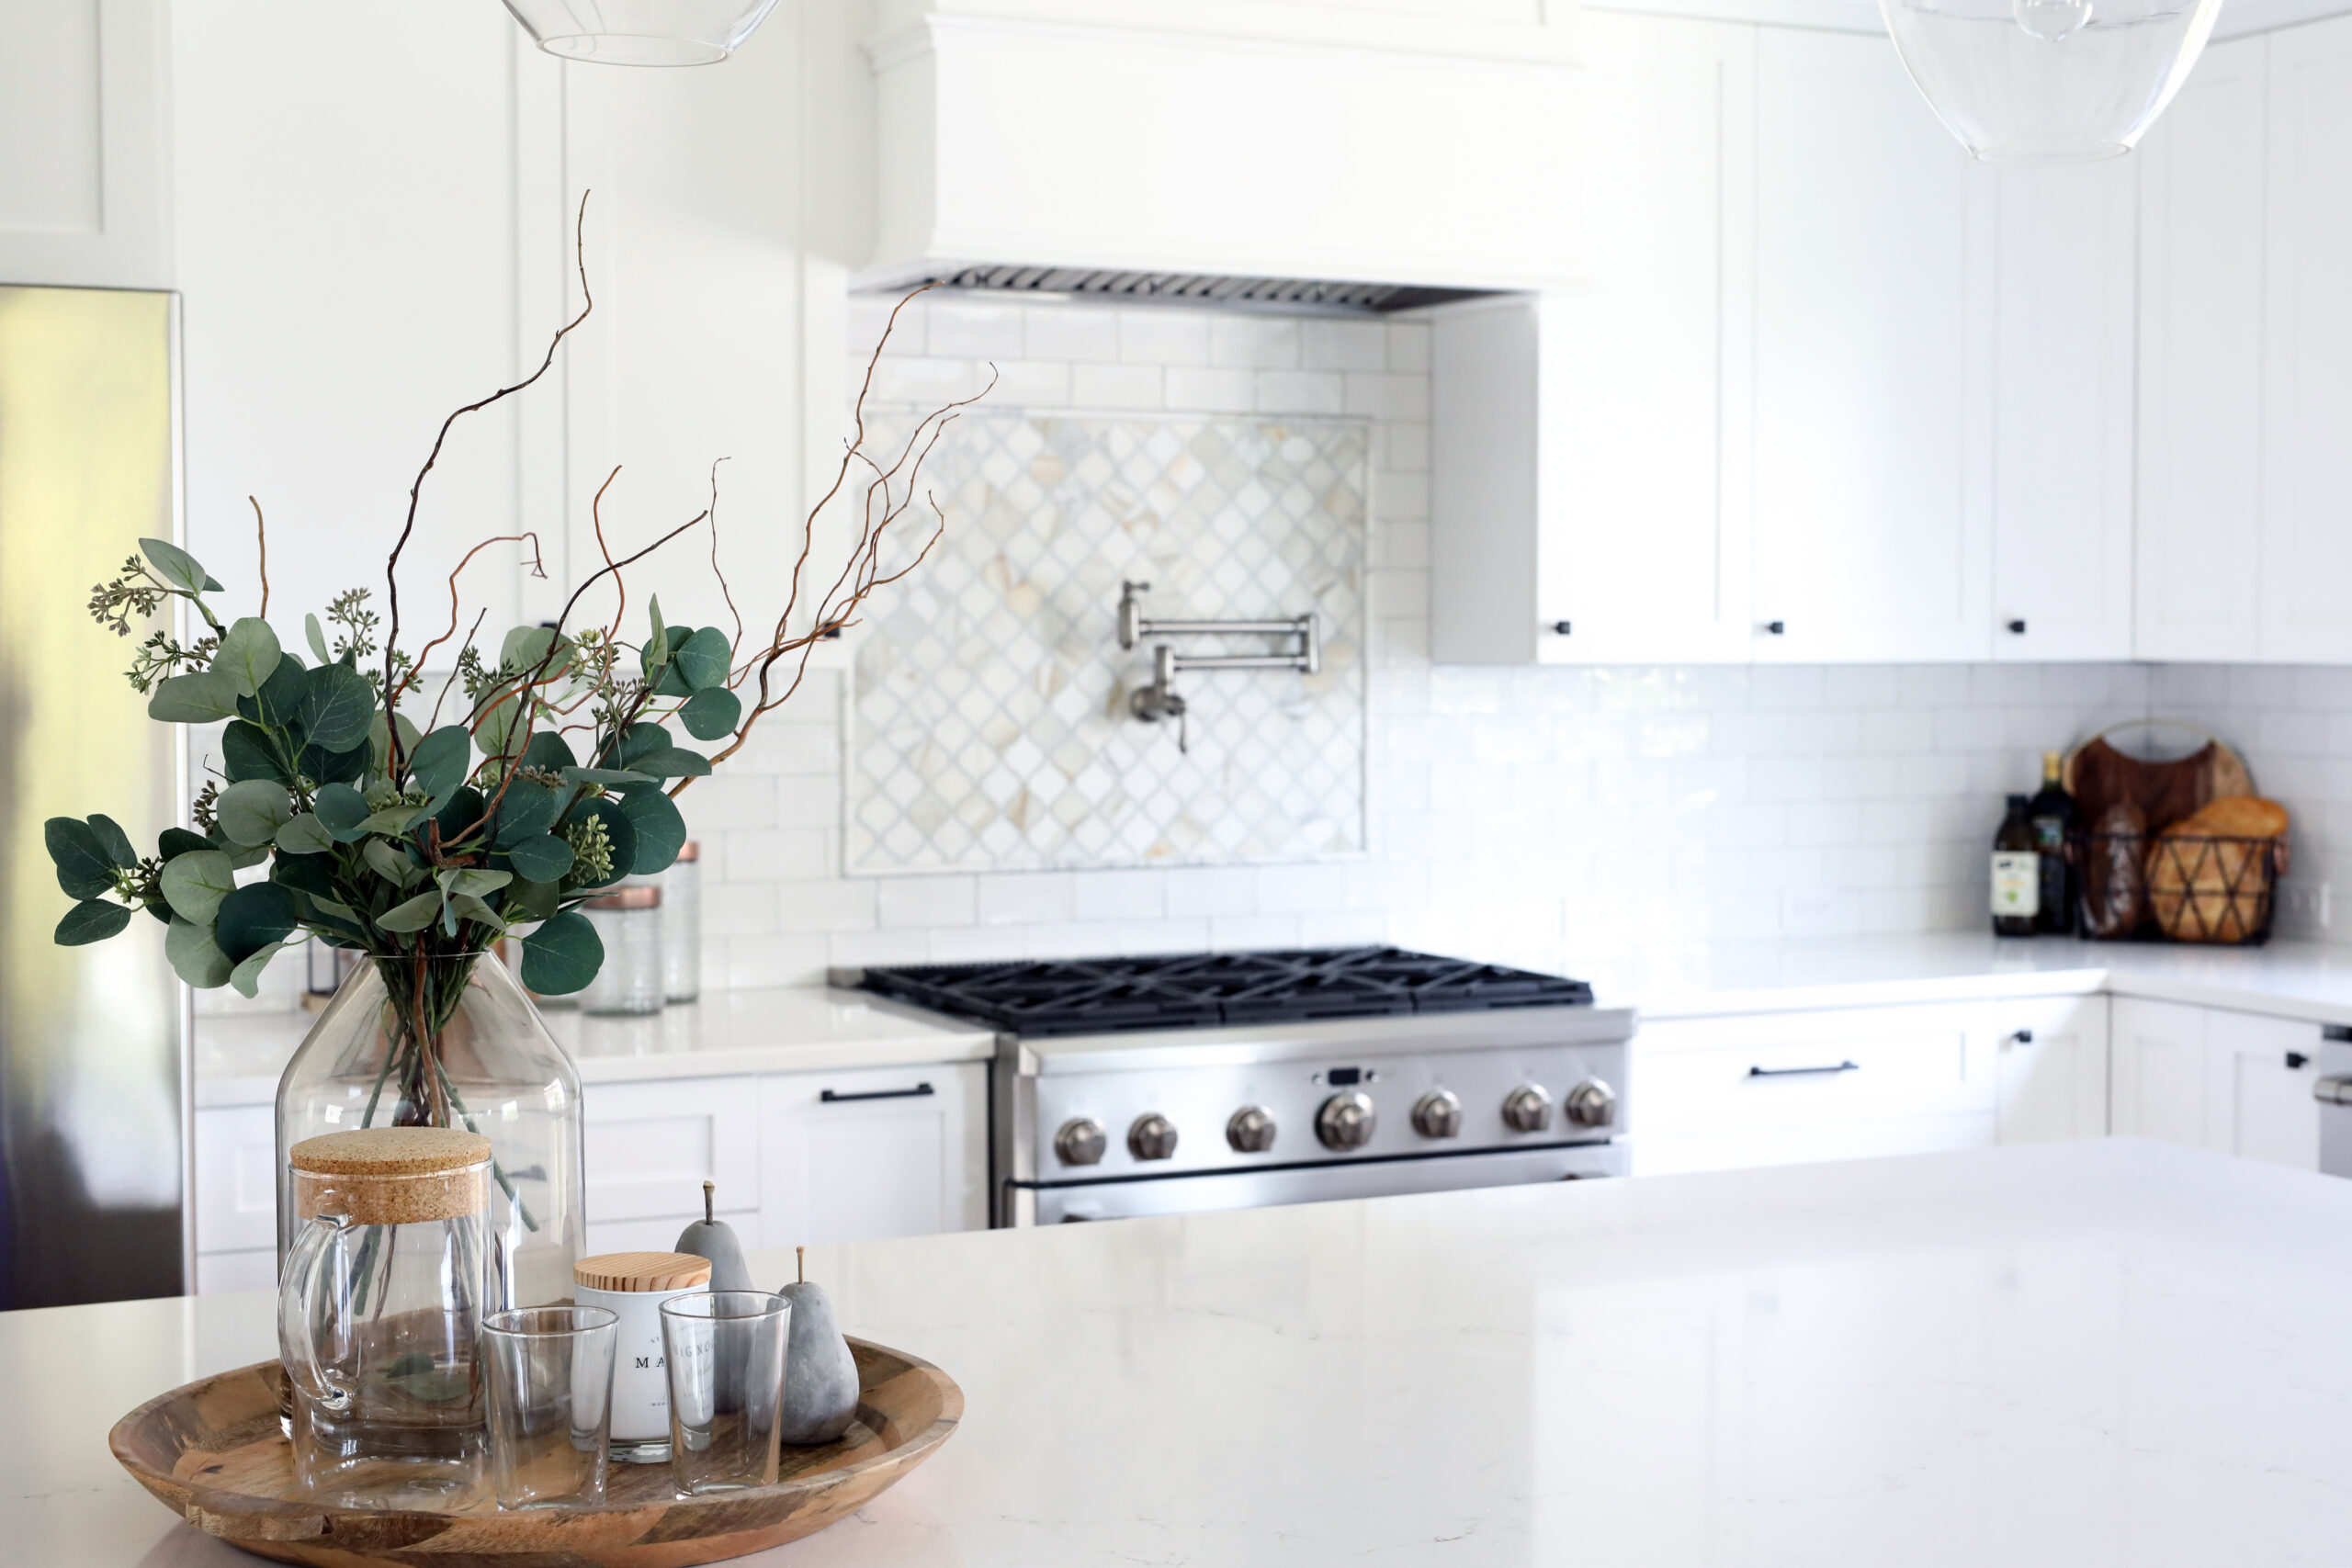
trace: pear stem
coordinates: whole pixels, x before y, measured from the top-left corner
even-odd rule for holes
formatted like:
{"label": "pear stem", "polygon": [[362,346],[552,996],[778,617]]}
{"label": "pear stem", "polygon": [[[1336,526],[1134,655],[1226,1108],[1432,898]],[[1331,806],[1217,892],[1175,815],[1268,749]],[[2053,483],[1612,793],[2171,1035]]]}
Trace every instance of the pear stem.
{"label": "pear stem", "polygon": [[805,1284],[805,1258],[806,1249],[805,1246],[796,1247],[797,1282]]}
{"label": "pear stem", "polygon": [[706,1224],[715,1224],[714,1206],[715,1181],[705,1180],[702,1184],[706,1206]]}

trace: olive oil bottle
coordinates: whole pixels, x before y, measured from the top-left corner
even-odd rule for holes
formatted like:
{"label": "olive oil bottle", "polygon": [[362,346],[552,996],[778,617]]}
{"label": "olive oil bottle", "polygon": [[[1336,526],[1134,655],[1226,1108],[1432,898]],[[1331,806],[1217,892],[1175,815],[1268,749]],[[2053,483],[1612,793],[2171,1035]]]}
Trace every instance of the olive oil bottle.
{"label": "olive oil bottle", "polygon": [[2041,874],[2039,852],[2025,795],[2008,795],[2006,815],[1996,833],[1991,859],[1991,910],[1995,933],[2003,936],[2032,936],[2040,908]]}

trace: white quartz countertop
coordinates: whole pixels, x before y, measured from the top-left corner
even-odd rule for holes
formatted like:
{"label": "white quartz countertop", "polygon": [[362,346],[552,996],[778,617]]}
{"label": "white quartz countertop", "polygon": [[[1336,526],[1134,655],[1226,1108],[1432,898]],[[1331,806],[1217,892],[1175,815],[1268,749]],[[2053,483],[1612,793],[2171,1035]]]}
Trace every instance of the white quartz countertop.
{"label": "white quartz countertop", "polygon": [[2084,942],[2072,938],[2001,939],[1986,933],[1951,932],[1875,938],[1827,938],[1719,945],[1656,963],[1628,962],[1589,974],[1603,1003],[1636,1006],[1646,1020],[1834,1007],[2098,992],[2274,1014],[2322,1022],[2352,1022],[2352,946],[2278,942],[2255,948]]}
{"label": "white quartz countertop", "polygon": [[[989,1058],[993,1053],[992,1032],[847,990],[797,986],[708,993],[697,1003],[670,1006],[658,1014],[631,1018],[585,1016],[576,1009],[555,1008],[544,1012],[551,1032],[571,1055],[583,1085],[680,1077],[914,1066]],[[305,1012],[198,1016],[196,1026],[195,1102],[198,1108],[272,1103],[282,1069],[315,1019]]]}
{"label": "white quartz countertop", "polygon": [[[1047,1568],[1080,1564],[1690,1565],[2250,1568],[2352,1560],[2352,1359],[2339,1353],[2352,1276],[2352,1183],[2143,1141],[2118,1140],[1715,1175],[1537,1186],[810,1249],[848,1329],[929,1358],[960,1380],[968,1399],[964,1427],[925,1467],[829,1532],[753,1560],[780,1568]],[[176,1382],[272,1354],[268,1298],[244,1294],[0,1314],[0,1559],[29,1568],[224,1567],[251,1561],[181,1525],[118,1471],[104,1444],[114,1416]],[[785,1255],[758,1254],[755,1276],[781,1283]]]}

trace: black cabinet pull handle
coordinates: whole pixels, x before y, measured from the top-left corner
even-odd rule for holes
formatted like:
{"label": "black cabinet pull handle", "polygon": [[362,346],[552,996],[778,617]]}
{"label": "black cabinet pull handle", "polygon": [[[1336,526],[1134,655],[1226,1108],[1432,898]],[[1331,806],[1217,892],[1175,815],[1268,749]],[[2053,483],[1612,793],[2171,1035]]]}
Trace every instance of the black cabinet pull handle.
{"label": "black cabinet pull handle", "polygon": [[2013,1032],[2010,1037],[2015,1043],[2029,1045],[2034,1043],[2034,1032],[2030,1029],[2021,1029]]}
{"label": "black cabinet pull handle", "polygon": [[1571,635],[1572,624],[1569,620],[1560,620],[1551,624],[1551,629],[1555,635],[1566,636]]}
{"label": "black cabinet pull handle", "polygon": [[1770,1068],[1752,1065],[1747,1075],[1751,1078],[1788,1076],[1804,1076],[1833,1075],[1860,1070],[1860,1065],[1849,1059],[1834,1065],[1828,1065],[1779,1068]]}
{"label": "black cabinet pull handle", "polygon": [[2027,622],[2022,619],[2012,619],[2007,623],[2007,630],[2013,635],[2024,635],[2027,630]]}
{"label": "black cabinet pull handle", "polygon": [[2321,1033],[2323,1040],[2338,1043],[2352,1043],[2352,1026],[2335,1024],[2322,1025]]}
{"label": "black cabinet pull handle", "polygon": [[820,1097],[821,1102],[833,1103],[933,1096],[936,1092],[933,1085],[926,1081],[907,1089],[841,1093],[831,1089],[821,1089]]}
{"label": "black cabinet pull handle", "polygon": [[1781,620],[1773,620],[1764,623],[1763,629],[1770,635],[1777,636],[1784,635],[1786,630],[1785,622]]}
{"label": "black cabinet pull handle", "polygon": [[2286,1066],[2290,1070],[2299,1070],[2310,1064],[2311,1058],[2306,1053],[2290,1050],[2285,1055]]}

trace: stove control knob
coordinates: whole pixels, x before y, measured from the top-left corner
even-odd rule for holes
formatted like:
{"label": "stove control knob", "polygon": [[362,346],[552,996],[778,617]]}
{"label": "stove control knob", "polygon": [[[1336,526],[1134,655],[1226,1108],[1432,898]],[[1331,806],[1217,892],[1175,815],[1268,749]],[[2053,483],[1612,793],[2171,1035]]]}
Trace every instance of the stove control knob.
{"label": "stove control knob", "polygon": [[1172,1157],[1178,1144],[1178,1131],[1168,1119],[1154,1111],[1139,1117],[1130,1125],[1127,1135],[1127,1145],[1132,1156],[1138,1161],[1164,1160]]}
{"label": "stove control knob", "polygon": [[1350,1091],[1330,1096],[1318,1110],[1315,1127],[1319,1140],[1329,1149],[1342,1152],[1362,1148],[1371,1141],[1378,1125],[1376,1109],[1371,1099],[1361,1092]]}
{"label": "stove control knob", "polygon": [[1237,1111],[1228,1121],[1226,1133],[1229,1145],[1237,1152],[1245,1154],[1264,1153],[1273,1148],[1278,1131],[1277,1122],[1264,1107],[1250,1105]]}
{"label": "stove control knob", "polygon": [[1617,1100],[1614,1090],[1604,1081],[1597,1078],[1587,1078],[1568,1093],[1563,1109],[1566,1121],[1577,1127],[1594,1129],[1610,1126],[1615,1121]]}
{"label": "stove control knob", "polygon": [[1055,1152],[1063,1164],[1081,1166],[1099,1164],[1106,1152],[1107,1141],[1104,1130],[1099,1122],[1091,1118],[1078,1117],[1067,1121],[1057,1131],[1054,1144]]}
{"label": "stove control knob", "polygon": [[1416,1131],[1425,1137],[1435,1139],[1449,1139],[1458,1136],[1462,1129],[1463,1111],[1459,1098],[1448,1090],[1435,1089],[1422,1095],[1413,1109],[1412,1121]]}
{"label": "stove control knob", "polygon": [[1503,1120],[1512,1130],[1523,1133],[1539,1133],[1548,1128],[1554,1105],[1551,1096],[1539,1085],[1526,1083],[1507,1095],[1502,1107]]}

